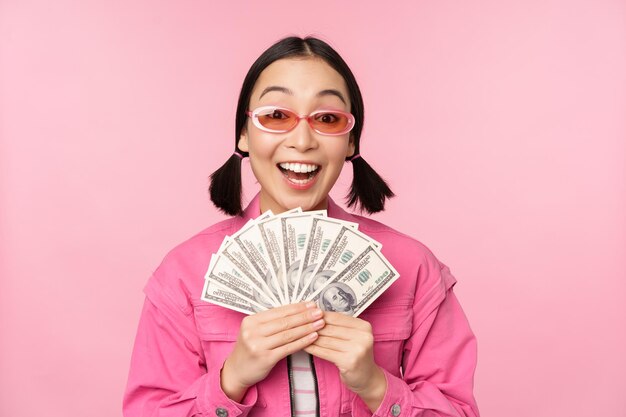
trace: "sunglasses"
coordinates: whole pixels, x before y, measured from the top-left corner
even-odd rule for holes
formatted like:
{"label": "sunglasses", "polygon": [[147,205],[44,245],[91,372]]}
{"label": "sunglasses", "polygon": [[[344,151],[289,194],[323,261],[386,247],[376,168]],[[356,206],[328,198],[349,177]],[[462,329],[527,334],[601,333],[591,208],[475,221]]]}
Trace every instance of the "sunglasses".
{"label": "sunglasses", "polygon": [[252,117],[253,124],[258,128],[266,132],[275,133],[285,133],[290,131],[295,128],[301,119],[306,119],[312,129],[319,134],[333,136],[342,135],[351,131],[354,126],[355,122],[354,116],[350,113],[337,110],[317,110],[308,115],[301,116],[289,109],[276,106],[263,106],[255,109],[253,111],[247,110],[246,114]]}

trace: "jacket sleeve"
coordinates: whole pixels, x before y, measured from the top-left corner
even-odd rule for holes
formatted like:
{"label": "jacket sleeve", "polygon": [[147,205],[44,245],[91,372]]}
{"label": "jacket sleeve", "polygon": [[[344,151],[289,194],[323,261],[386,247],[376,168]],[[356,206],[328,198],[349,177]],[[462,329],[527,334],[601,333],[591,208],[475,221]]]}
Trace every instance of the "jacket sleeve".
{"label": "jacket sleeve", "polygon": [[[418,300],[414,306],[413,327],[411,335],[405,344],[402,362],[402,379],[383,369],[387,380],[387,390],[379,408],[375,411],[374,416],[457,417],[479,417],[479,412],[473,394],[473,381],[477,358],[477,342],[464,313],[452,288],[457,281],[446,266],[435,259],[431,269],[431,281],[435,284],[427,291],[429,296]],[[353,404],[353,415],[357,417],[373,415],[357,395]]]}
{"label": "jacket sleeve", "polygon": [[250,388],[240,404],[232,400],[221,390],[220,373],[222,364],[207,366],[198,337],[194,330],[193,312],[183,311],[165,294],[149,284],[146,289],[146,297],[141,315],[132,355],[128,380],[123,400],[123,415],[127,417],[180,417],[225,415],[245,417],[257,400],[257,392],[254,386]]}

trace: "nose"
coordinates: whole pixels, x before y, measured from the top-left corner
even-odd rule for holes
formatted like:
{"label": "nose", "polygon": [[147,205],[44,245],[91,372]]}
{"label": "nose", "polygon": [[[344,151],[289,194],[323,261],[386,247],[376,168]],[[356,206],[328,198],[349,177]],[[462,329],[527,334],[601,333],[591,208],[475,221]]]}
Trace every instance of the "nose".
{"label": "nose", "polygon": [[316,137],[316,133],[309,124],[306,118],[302,117],[291,131],[287,132],[287,136],[285,142],[285,146],[296,149],[300,152],[305,152],[309,150],[317,148],[318,145]]}

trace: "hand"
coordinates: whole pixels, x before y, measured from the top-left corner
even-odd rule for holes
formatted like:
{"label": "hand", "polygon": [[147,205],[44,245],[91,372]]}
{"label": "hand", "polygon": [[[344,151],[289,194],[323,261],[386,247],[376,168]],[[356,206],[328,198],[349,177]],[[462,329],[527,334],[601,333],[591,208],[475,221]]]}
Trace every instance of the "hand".
{"label": "hand", "polygon": [[308,346],[318,338],[317,330],[324,326],[323,313],[313,302],[291,304],[264,311],[245,317],[242,321],[238,337],[233,350],[224,363],[221,373],[221,386],[226,395],[235,401],[240,402],[249,387],[264,379],[279,360]]}
{"label": "hand", "polygon": [[351,390],[361,397],[371,411],[374,412],[379,406],[386,392],[387,387],[386,378],[381,368],[375,363],[373,355],[373,337],[370,323],[361,319],[335,312],[324,312],[324,318],[326,325],[319,331],[317,340],[304,349],[308,353],[334,363],[338,368],[342,382]]}

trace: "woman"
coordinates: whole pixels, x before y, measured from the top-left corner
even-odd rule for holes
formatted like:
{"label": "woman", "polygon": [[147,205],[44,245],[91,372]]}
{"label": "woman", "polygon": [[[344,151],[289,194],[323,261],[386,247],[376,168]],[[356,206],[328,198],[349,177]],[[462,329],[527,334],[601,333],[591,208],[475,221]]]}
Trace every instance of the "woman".
{"label": "woman", "polygon": [[[290,37],[275,43],[255,61],[244,80],[237,107],[235,153],[211,178],[210,196],[218,208],[233,216],[206,229],[170,251],[145,286],[146,298],[136,338],[124,402],[126,416],[281,416],[315,414],[322,416],[355,415],[388,415],[479,416],[472,389],[476,357],[476,341],[452,289],[456,281],[448,269],[422,243],[375,221],[343,211],[328,195],[347,160],[352,162],[354,177],[347,204],[372,213],[383,210],[385,200],[394,194],[360,155],[360,136],[363,123],[363,101],[354,76],[340,56],[327,44],[319,39]],[[337,312],[321,310],[313,303],[290,304],[247,316],[200,300],[204,276],[212,253],[216,252],[224,237],[233,234],[247,222],[269,209],[276,215],[298,206],[306,211],[327,209],[328,216],[356,223],[361,231],[382,244],[382,251],[401,276],[357,318]],[[261,190],[244,211],[241,206],[240,160],[248,156]]]}

